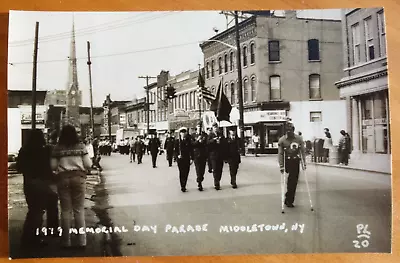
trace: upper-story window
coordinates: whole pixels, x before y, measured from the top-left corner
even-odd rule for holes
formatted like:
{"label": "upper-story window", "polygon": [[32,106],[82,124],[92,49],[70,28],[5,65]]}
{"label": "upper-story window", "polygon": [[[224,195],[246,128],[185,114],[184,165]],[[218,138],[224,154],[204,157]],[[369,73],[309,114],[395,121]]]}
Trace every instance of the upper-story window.
{"label": "upper-story window", "polygon": [[247,48],[245,45],[243,48],[243,67],[246,67],[248,62],[247,55]]}
{"label": "upper-story window", "polygon": [[244,103],[248,103],[249,101],[249,92],[248,88],[249,88],[248,82],[249,82],[247,78],[245,78],[243,82],[243,101]]}
{"label": "upper-story window", "polygon": [[358,23],[356,24],[354,24],[351,28],[352,35],[353,57],[353,64],[355,65],[360,63],[361,59],[360,41],[360,27]]}
{"label": "upper-story window", "polygon": [[225,96],[227,96],[228,92],[228,83],[225,83],[223,93],[224,91]]}
{"label": "upper-story window", "polygon": [[369,17],[368,18],[364,20],[364,24],[365,40],[366,60],[366,61],[373,60],[375,57],[375,52],[374,43],[373,32],[372,19],[373,18]]}
{"label": "upper-story window", "polygon": [[229,57],[230,65],[230,71],[233,71],[234,69],[234,54],[232,50],[230,53],[230,59]]}
{"label": "upper-story window", "polygon": [[308,60],[311,61],[319,61],[320,59],[320,55],[319,40],[317,39],[311,39],[309,40],[308,41]]}
{"label": "upper-story window", "polygon": [[210,66],[208,61],[206,64],[206,78],[209,79],[210,75]]}
{"label": "upper-story window", "polygon": [[280,45],[278,40],[272,40],[268,42],[269,52],[269,61],[272,62],[279,62],[280,60]]}
{"label": "upper-story window", "polygon": [[228,54],[225,54],[224,57],[224,72],[227,73],[228,71]]}
{"label": "upper-story window", "polygon": [[235,90],[235,83],[233,82],[231,82],[230,87],[231,85],[230,93],[231,91],[230,96],[230,100],[232,105],[234,105],[236,101],[235,98],[236,93]]}
{"label": "upper-story window", "polygon": [[276,75],[270,77],[270,100],[281,100],[281,83],[280,76]]}
{"label": "upper-story window", "polygon": [[219,57],[218,60],[218,74],[222,74],[223,73],[222,58],[223,57]]}
{"label": "upper-story window", "polygon": [[320,75],[318,74],[312,74],[310,75],[309,76],[309,98],[312,99],[321,99],[321,94],[320,79]]}
{"label": "upper-story window", "polygon": [[386,38],[385,21],[384,14],[383,10],[377,13],[378,23],[379,42],[379,54],[381,57],[386,56]]}
{"label": "upper-story window", "polygon": [[215,62],[213,59],[211,62],[211,77],[214,77],[215,75]]}
{"label": "upper-story window", "polygon": [[250,46],[250,64],[255,64],[255,43],[251,43]]}
{"label": "upper-story window", "polygon": [[253,76],[252,75],[250,84],[251,88],[251,101],[255,102],[256,100],[256,78],[257,77]]}

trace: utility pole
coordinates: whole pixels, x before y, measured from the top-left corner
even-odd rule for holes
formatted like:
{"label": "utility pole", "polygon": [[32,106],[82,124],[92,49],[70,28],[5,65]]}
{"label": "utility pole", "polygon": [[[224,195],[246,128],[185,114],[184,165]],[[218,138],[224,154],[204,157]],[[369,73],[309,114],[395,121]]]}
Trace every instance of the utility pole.
{"label": "utility pole", "polygon": [[244,138],[244,120],[243,97],[242,76],[241,54],[241,52],[240,41],[238,15],[238,11],[234,11],[235,17],[235,29],[236,35],[237,59],[238,81],[238,85],[239,113],[239,117],[240,115],[239,122],[240,135],[241,141],[240,139],[241,145],[241,155],[243,156],[245,155]]}
{"label": "utility pole", "polygon": [[32,85],[32,103],[31,122],[32,127],[31,125],[32,130],[37,128],[36,127],[36,101],[37,103],[36,95],[37,75],[37,67],[38,47],[38,42],[39,26],[39,22],[36,22],[35,33],[34,49],[33,56],[33,66]]}
{"label": "utility pole", "polygon": [[146,116],[147,122],[147,135],[149,135],[150,131],[150,109],[149,92],[149,79],[157,79],[157,77],[149,76],[140,76],[137,78],[142,79],[146,79],[146,88],[145,86],[146,92],[146,103],[147,117]]}
{"label": "utility pole", "polygon": [[[203,124],[202,119],[202,100],[203,102],[202,98],[198,97],[199,111],[199,119],[201,124],[200,128],[201,126],[201,130],[203,128],[202,125],[203,127],[202,122]],[[201,64],[198,64],[199,68],[199,74],[201,74]],[[202,88],[201,86],[200,88]]]}
{"label": "utility pole", "polygon": [[[91,62],[90,47],[90,43],[91,42],[87,41],[87,46],[88,60],[87,62],[89,70],[89,81],[90,87],[89,85],[90,91],[90,114],[91,130],[91,134],[93,140],[94,138],[94,125],[93,106],[93,102],[92,85],[92,81],[91,66]],[[111,138],[110,139],[111,141]]]}

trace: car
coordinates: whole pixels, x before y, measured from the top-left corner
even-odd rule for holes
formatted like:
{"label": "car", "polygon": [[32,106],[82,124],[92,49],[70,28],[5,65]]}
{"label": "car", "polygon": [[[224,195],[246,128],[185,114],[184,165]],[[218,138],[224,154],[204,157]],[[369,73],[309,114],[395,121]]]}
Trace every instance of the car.
{"label": "car", "polygon": [[9,175],[11,173],[15,173],[19,172],[17,170],[17,159],[18,155],[15,153],[8,153],[8,171]]}

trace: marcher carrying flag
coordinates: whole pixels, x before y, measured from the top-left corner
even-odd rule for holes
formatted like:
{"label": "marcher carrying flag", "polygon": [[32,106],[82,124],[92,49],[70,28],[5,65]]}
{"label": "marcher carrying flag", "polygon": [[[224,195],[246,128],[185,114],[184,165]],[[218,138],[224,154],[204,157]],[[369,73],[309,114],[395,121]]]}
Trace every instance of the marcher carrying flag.
{"label": "marcher carrying flag", "polygon": [[218,88],[216,96],[213,102],[211,103],[210,110],[214,112],[216,117],[218,121],[226,121],[230,122],[230,115],[232,108],[231,104],[226,96],[223,91],[222,84],[222,80],[221,78]]}

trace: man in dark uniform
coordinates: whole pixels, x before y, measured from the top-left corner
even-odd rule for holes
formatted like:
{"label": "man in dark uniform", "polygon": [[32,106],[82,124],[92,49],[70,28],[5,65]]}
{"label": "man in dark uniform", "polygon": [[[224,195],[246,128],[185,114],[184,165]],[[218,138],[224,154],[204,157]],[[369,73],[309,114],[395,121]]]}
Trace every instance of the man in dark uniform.
{"label": "man in dark uniform", "polygon": [[[212,166],[211,159],[207,151],[207,162],[208,172],[210,173],[214,172],[212,170]],[[207,139],[208,137],[208,136],[211,132],[211,128],[207,128]]]}
{"label": "man in dark uniform", "polygon": [[219,128],[217,123],[213,123],[212,130],[208,136],[207,143],[207,147],[209,155],[211,159],[213,173],[215,189],[220,191],[220,183],[222,175],[224,160],[226,157],[227,152],[226,145],[227,147],[226,140]]}
{"label": "man in dark uniform", "polygon": [[187,133],[187,129],[184,127],[182,127],[179,132],[179,138],[175,142],[174,152],[178,164],[181,189],[182,192],[186,192],[186,186],[190,169],[191,164],[193,159],[193,152],[192,141],[191,137]]}
{"label": "man in dark uniform", "polygon": [[204,176],[207,159],[208,158],[207,151],[207,136],[201,129],[202,123],[200,122],[197,126],[197,132],[192,136],[192,140],[194,155],[194,163],[195,165],[197,178],[198,188],[199,191],[203,191],[203,188],[202,183],[204,179]]}
{"label": "man in dark uniform", "polygon": [[145,148],[145,144],[144,143],[140,137],[138,137],[136,138],[135,147],[135,151],[137,155],[138,164],[141,164]]}
{"label": "man in dark uniform", "polygon": [[241,162],[240,151],[240,141],[236,134],[235,130],[230,130],[229,132],[229,136],[227,139],[228,148],[227,146],[228,154],[228,160],[230,172],[232,188],[236,189],[237,187],[236,178],[239,166]]}
{"label": "man in dark uniform", "polygon": [[286,125],[286,134],[279,139],[278,144],[278,151],[280,171],[282,173],[288,173],[287,186],[287,191],[285,197],[285,205],[290,208],[294,207],[293,203],[295,199],[295,195],[297,186],[300,168],[300,164],[303,163],[303,170],[306,169],[305,158],[305,150],[303,141],[302,137],[294,133],[295,129],[294,125],[290,121]]}
{"label": "man in dark uniform", "polygon": [[150,138],[149,143],[149,149],[151,154],[152,160],[153,169],[154,168],[156,168],[157,157],[159,152],[159,148],[161,147],[161,143],[157,136],[157,134],[153,134],[152,138]]}
{"label": "man in dark uniform", "polygon": [[166,158],[169,164],[169,167],[172,167],[173,157],[175,141],[175,139],[170,132],[168,132],[167,137],[164,144],[164,148],[166,151]]}

